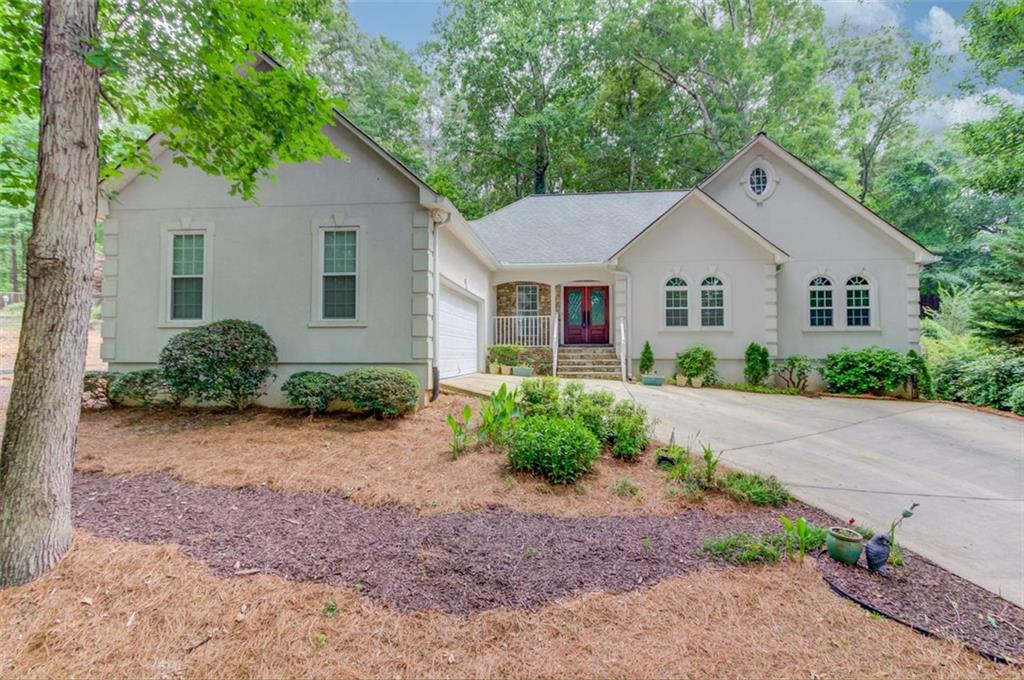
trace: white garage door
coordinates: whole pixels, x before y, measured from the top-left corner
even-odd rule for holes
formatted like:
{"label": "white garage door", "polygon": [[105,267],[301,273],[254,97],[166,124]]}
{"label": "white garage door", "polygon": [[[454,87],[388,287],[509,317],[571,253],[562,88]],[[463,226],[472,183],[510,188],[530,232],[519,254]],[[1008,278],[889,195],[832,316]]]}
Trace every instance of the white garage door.
{"label": "white garage door", "polygon": [[478,371],[478,306],[475,301],[443,286],[440,288],[439,307],[439,372],[442,379]]}

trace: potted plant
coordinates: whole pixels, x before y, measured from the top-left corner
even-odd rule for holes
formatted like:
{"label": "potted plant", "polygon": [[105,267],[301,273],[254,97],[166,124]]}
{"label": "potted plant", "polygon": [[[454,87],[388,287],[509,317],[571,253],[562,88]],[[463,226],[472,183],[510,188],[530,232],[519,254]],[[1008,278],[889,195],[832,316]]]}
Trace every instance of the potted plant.
{"label": "potted plant", "polygon": [[518,365],[522,348],[517,345],[505,344],[503,345],[495,345],[490,348],[489,353],[493,373],[500,373],[504,375],[508,375],[512,374],[512,367]]}
{"label": "potted plant", "polygon": [[639,365],[639,369],[641,376],[641,382],[645,385],[660,386],[664,384],[665,380],[664,376],[658,376],[654,370],[654,358],[653,351],[649,342],[645,342],[640,358]]}
{"label": "potted plant", "polygon": [[534,370],[532,366],[512,366],[512,375],[523,377],[529,377],[533,375]]}
{"label": "potted plant", "polygon": [[826,539],[826,546],[829,556],[842,563],[851,566],[855,565],[858,561],[863,548],[863,536],[853,528],[855,520],[851,517],[847,527],[829,527]]}
{"label": "potted plant", "polygon": [[716,357],[713,351],[709,347],[702,345],[697,345],[678,353],[676,362],[678,371],[686,380],[686,384],[696,387],[701,387],[705,379],[714,369],[716,362]]}

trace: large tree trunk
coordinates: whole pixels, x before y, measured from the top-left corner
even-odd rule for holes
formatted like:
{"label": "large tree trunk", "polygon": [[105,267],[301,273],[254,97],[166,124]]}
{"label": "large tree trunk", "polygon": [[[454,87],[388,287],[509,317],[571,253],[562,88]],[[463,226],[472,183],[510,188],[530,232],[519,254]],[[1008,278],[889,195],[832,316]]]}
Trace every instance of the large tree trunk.
{"label": "large tree trunk", "polygon": [[0,587],[28,582],[53,566],[68,549],[72,535],[70,503],[74,446],[79,419],[90,301],[98,183],[98,72],[84,64],[81,51],[97,34],[97,0],[44,0],[40,135],[38,150],[38,176],[33,227],[26,259],[26,303],[0,461]]}

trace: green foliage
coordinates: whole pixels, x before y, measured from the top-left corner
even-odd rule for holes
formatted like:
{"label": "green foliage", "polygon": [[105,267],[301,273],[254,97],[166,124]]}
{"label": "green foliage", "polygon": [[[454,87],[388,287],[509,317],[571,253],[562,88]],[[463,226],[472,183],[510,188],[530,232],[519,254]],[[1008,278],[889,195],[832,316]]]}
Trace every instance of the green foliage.
{"label": "green foliage", "polygon": [[794,521],[782,514],[779,518],[784,530],[784,553],[789,554],[791,549],[795,549],[799,556],[799,560],[802,564],[806,552],[817,549],[825,544],[827,533],[825,529],[812,525],[803,516]]}
{"label": "green foliage", "polygon": [[935,395],[935,389],[930,370],[922,355],[911,349],[907,354],[907,360],[910,373],[910,378],[915,396],[919,396],[926,399],[932,399]]}
{"label": "green foliage", "polygon": [[252,322],[237,320],[225,320],[190,329],[173,337],[161,351],[159,360],[164,379],[180,401],[191,400],[198,404],[226,404],[239,409],[245,408],[265,392],[266,381],[271,376],[271,367],[277,360],[276,348],[270,337],[262,327]]}
{"label": "green foliage", "polygon": [[805,355],[792,355],[781,361],[775,368],[775,375],[789,388],[802,392],[806,391],[808,378],[811,372],[814,368],[814,361]]}
{"label": "green foliage", "polygon": [[713,488],[716,484],[716,472],[718,464],[720,460],[720,455],[716,456],[710,444],[702,443],[702,457],[704,464],[699,482],[703,488],[708,489]]}
{"label": "green foliage", "polygon": [[773,476],[765,477],[757,474],[737,472],[728,472],[719,479],[719,486],[734,499],[743,502],[747,502],[758,505],[782,506],[790,499],[790,494],[782,484]]}
{"label": "green foliage", "polygon": [[545,377],[541,378],[529,378],[520,383],[519,392],[520,405],[525,415],[531,416],[536,415],[559,415],[560,409],[561,385],[559,379],[552,377]]}
{"label": "green foliage", "polygon": [[109,383],[108,396],[110,403],[120,406],[165,406],[176,402],[174,395],[159,369],[143,369],[114,374]]}
{"label": "green foliage", "polygon": [[639,370],[641,375],[649,375],[653,369],[655,360],[651,346],[649,341],[645,341],[641,354],[639,362]]}
{"label": "green foliage", "polygon": [[[990,261],[980,272],[981,285],[977,296],[973,298],[972,313],[972,325],[979,335],[997,341],[1024,345],[1024,228],[1010,230],[999,236],[992,244]],[[1024,130],[1024,119],[1022,119],[1022,130]]]}
{"label": "green foliage", "polygon": [[1008,408],[1015,414],[1020,415],[1024,415],[1024,382],[1021,382],[1012,388],[1006,402]]}
{"label": "green foliage", "polygon": [[560,411],[562,415],[576,419],[583,423],[603,444],[613,440],[614,433],[611,415],[615,396],[609,390],[599,390],[592,392],[583,391],[581,383],[571,382],[565,386],[562,394]]}
{"label": "green foliage", "polygon": [[368,367],[353,370],[338,377],[338,398],[342,401],[350,403],[356,411],[368,413],[377,418],[390,418],[399,417],[416,409],[421,395],[421,389],[419,381],[413,373],[405,369]]}
{"label": "green foliage", "polygon": [[914,501],[908,508],[903,510],[898,518],[894,519],[890,526],[889,534],[890,548],[890,554],[889,561],[897,565],[903,565],[902,551],[896,540],[896,529],[901,526],[904,520],[913,516],[915,509],[920,505]]}
{"label": "green foliage", "polygon": [[745,361],[744,376],[747,383],[751,385],[761,385],[768,376],[771,371],[771,365],[770,356],[768,350],[765,346],[755,342],[751,342],[746,349],[745,354]]}
{"label": "green foliage", "polygon": [[635,460],[648,445],[653,426],[645,408],[635,402],[625,400],[621,400],[614,405],[608,426],[611,432],[612,446],[612,455],[617,458],[628,460]]}
{"label": "green foliage", "polygon": [[512,366],[520,365],[520,355],[524,352],[524,348],[519,345],[511,344],[499,344],[488,347],[488,363],[496,363],[501,365]]}
{"label": "green foliage", "polygon": [[[968,334],[971,330],[974,302],[978,294],[978,290],[976,286],[961,288],[939,285],[938,289],[939,309],[925,309],[926,317],[933,325],[931,331],[927,333],[933,337],[960,336]],[[922,324],[922,334],[926,333],[924,324]]]}
{"label": "green foliage", "polygon": [[553,484],[570,484],[587,472],[600,453],[600,445],[596,437],[581,423],[573,419],[543,416],[520,419],[514,424],[508,452],[509,463],[513,470],[525,470],[544,477]]}
{"label": "green foliage", "polygon": [[520,414],[517,404],[517,395],[516,390],[508,390],[504,382],[497,391],[492,392],[486,400],[481,401],[480,410],[480,423],[477,429],[477,436],[480,443],[488,442],[500,446],[506,444],[511,431],[512,423]]}
{"label": "green foliage", "polygon": [[116,374],[108,371],[103,371],[89,370],[84,373],[82,402],[84,406],[92,406],[104,404],[112,404],[109,398],[109,389],[110,383]]}
{"label": "green foliage", "polygon": [[635,484],[631,479],[623,478],[615,482],[611,488],[612,493],[623,498],[640,498],[642,495],[642,491],[639,486]]}
{"label": "green foliage", "polygon": [[529,347],[522,350],[519,354],[518,360],[516,365],[532,367],[537,375],[544,376],[551,376],[553,368],[553,359],[551,347]]}
{"label": "green foliage", "polygon": [[877,346],[873,346],[860,350],[845,349],[839,352],[827,355],[823,369],[823,374],[829,392],[849,394],[872,394],[879,395],[893,392],[906,384],[913,372],[907,357],[893,350]]}
{"label": "green foliage", "polygon": [[677,354],[676,366],[678,371],[690,381],[694,378],[706,378],[716,365],[716,357],[712,349],[704,345],[696,345]]}
{"label": "green foliage", "polygon": [[802,394],[802,390],[792,387],[777,387],[763,384],[755,385],[747,383],[725,383],[714,386],[720,389],[724,389],[743,392],[763,394],[777,394],[794,396]]}
{"label": "green foliage", "polygon": [[[447,414],[447,422],[453,433],[453,439],[450,445],[453,458],[457,458],[463,454],[468,448],[472,410],[471,406],[467,404],[463,408],[461,421],[451,414]],[[508,487],[508,479],[506,479],[506,487]]]}
{"label": "green foliage", "polygon": [[706,540],[703,545],[703,551],[713,557],[728,563],[741,566],[753,564],[774,563],[781,559],[782,553],[776,541],[772,540],[770,536],[756,536],[743,532],[736,532],[720,538]]}
{"label": "green foliage", "polygon": [[979,342],[964,341],[955,338],[943,340],[923,340],[931,370],[936,394],[941,399],[963,402],[1005,410],[1011,408],[1010,400],[1013,389],[1024,380],[1024,354],[1007,349],[995,347]]}
{"label": "green foliage", "polygon": [[283,384],[281,388],[289,404],[293,407],[303,409],[311,414],[325,412],[331,401],[335,399],[337,391],[336,377],[326,372],[314,371],[301,371],[290,376]]}

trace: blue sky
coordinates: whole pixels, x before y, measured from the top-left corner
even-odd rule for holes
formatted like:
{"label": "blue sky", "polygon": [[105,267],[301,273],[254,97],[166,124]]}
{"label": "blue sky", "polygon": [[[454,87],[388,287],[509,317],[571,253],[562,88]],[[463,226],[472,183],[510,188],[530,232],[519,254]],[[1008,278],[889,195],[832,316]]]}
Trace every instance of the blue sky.
{"label": "blue sky", "polygon": [[[916,38],[939,43],[941,53],[952,57],[952,65],[947,73],[934,79],[933,90],[942,97],[919,116],[918,124],[927,129],[939,130],[952,124],[987,117],[991,112],[982,101],[982,95],[963,96],[955,87],[967,71],[966,59],[958,46],[964,30],[956,23],[970,4],[969,0],[814,0],[824,8],[828,26],[838,26],[844,19],[854,31],[868,31],[885,25],[896,25],[909,29]],[[363,31],[372,35],[383,34],[411,51],[430,37],[433,24],[442,8],[442,2],[434,0],[350,0],[350,11]],[[1024,106],[1024,96],[1018,83],[1007,79],[1006,86],[990,89],[1008,98],[1018,106]]]}

